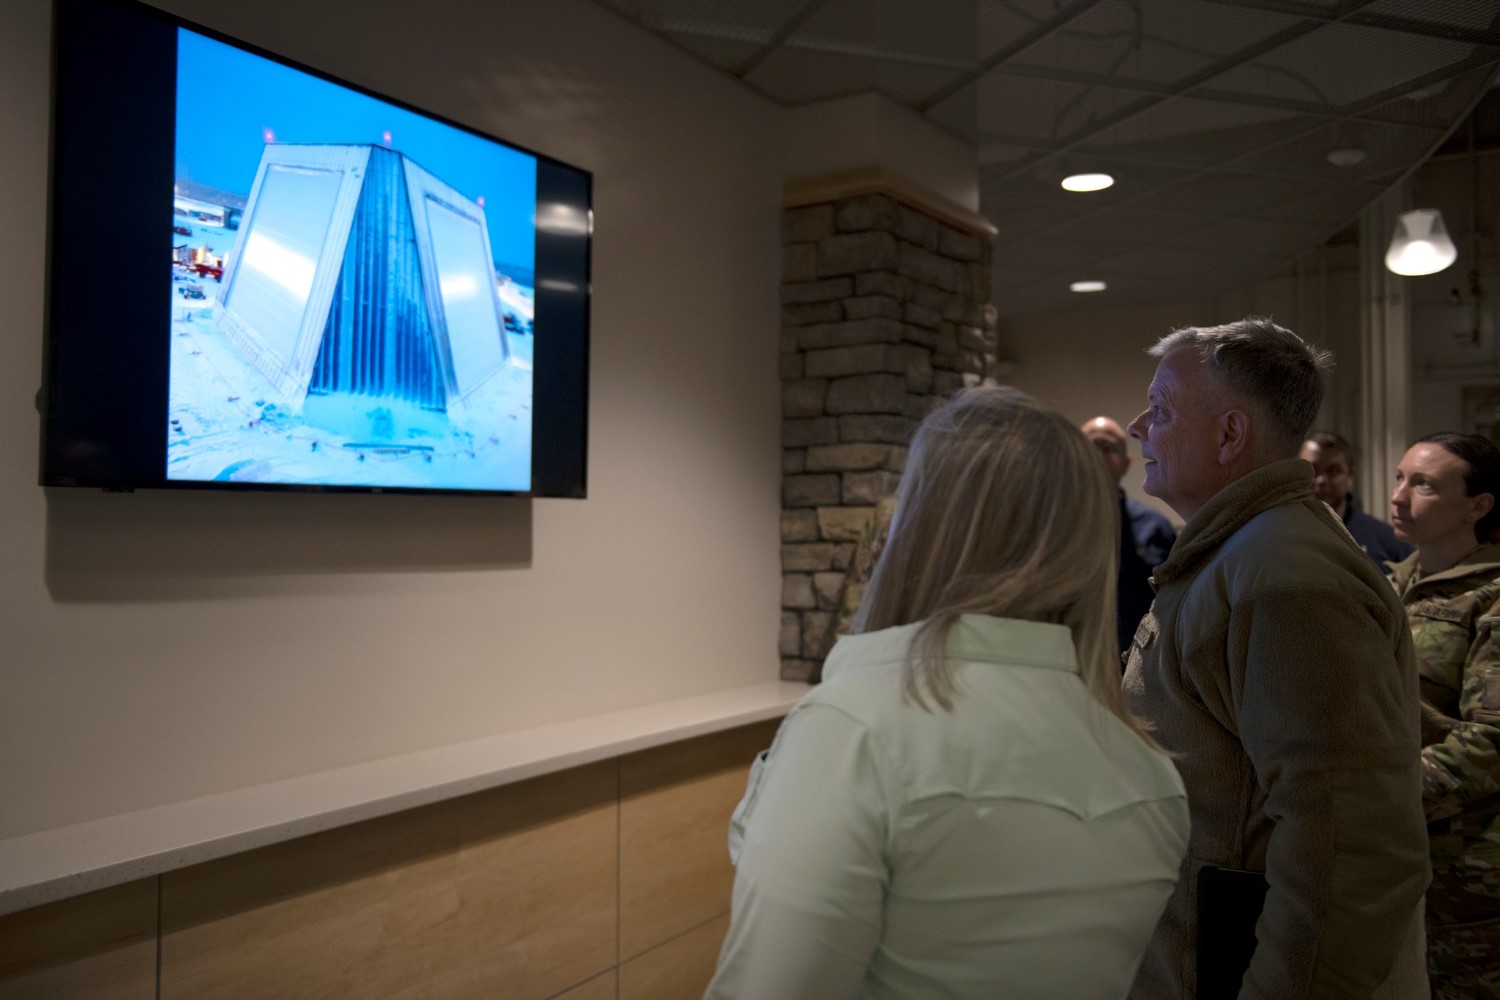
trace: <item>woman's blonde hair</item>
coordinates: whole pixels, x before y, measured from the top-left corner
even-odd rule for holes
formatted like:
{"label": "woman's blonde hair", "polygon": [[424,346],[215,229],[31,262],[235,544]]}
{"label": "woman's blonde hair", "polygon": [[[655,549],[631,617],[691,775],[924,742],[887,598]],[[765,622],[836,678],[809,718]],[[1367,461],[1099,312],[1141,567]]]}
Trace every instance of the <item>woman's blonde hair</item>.
{"label": "woman's blonde hair", "polygon": [[1014,388],[990,387],[965,390],[929,415],[916,430],[897,492],[895,522],[851,628],[861,633],[923,621],[911,645],[903,672],[905,696],[927,709],[927,697],[949,711],[958,688],[944,656],[948,633],[962,614],[981,614],[1065,625],[1071,631],[1084,684],[1100,702],[1142,737],[1148,728],[1128,711],[1121,690],[1115,619],[1120,530],[1117,490],[1093,445],[1068,421]]}

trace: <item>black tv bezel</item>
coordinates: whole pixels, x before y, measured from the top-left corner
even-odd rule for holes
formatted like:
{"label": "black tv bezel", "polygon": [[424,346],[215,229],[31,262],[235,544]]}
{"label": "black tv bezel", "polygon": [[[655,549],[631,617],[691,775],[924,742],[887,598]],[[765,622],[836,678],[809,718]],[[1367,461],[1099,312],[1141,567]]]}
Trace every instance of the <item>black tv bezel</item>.
{"label": "black tv bezel", "polygon": [[[135,0],[54,0],[47,250],[39,470],[39,485],[127,492],[143,489],[341,493],[377,493],[586,498],[587,492],[588,417],[592,250],[592,172]],[[586,234],[536,231],[535,290],[539,332],[543,315],[555,317],[552,328],[534,344],[531,490],[524,491],[428,487],[178,480],[166,479],[168,366],[170,301],[151,285],[160,280],[161,265],[150,252],[164,242],[162,221],[170,216],[175,171],[176,37],[180,27],[536,158],[538,206],[549,196],[582,209],[591,223]],[[89,286],[89,296],[67,295],[64,276],[89,264],[89,247],[82,241],[81,220],[102,216],[125,225],[125,250],[115,266]],[[79,428],[98,429],[107,416],[113,417],[105,452],[90,465],[63,455],[68,445],[91,442]],[[113,289],[131,303],[125,327],[143,336],[112,339],[99,332]],[[102,187],[74,174],[103,172],[92,166],[112,147],[111,175]],[[111,197],[118,192],[160,188],[160,199]],[[148,153],[125,155],[117,138],[149,146]],[[543,287],[544,275],[576,287],[576,291]],[[158,362],[133,360],[143,351],[156,353]],[[87,88],[88,80],[116,82],[116,86]],[[122,365],[132,373],[128,384],[117,376]],[[141,87],[119,85],[118,75]]]}

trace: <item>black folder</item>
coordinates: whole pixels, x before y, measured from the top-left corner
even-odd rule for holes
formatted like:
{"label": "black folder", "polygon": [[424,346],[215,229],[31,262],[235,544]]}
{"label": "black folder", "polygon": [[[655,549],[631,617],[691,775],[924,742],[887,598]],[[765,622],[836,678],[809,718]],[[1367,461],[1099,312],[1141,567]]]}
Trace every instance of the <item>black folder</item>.
{"label": "black folder", "polygon": [[1199,871],[1197,886],[1197,945],[1196,950],[1197,1000],[1235,1000],[1257,945],[1255,927],[1263,908],[1268,886],[1265,873],[1207,865]]}

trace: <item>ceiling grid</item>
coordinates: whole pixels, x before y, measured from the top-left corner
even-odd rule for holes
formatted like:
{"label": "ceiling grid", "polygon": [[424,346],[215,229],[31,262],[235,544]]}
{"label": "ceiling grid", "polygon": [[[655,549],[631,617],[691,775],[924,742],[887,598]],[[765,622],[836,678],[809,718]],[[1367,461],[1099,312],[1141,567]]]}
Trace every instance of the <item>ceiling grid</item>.
{"label": "ceiling grid", "polygon": [[[1369,203],[1428,157],[1493,86],[1500,63],[1500,0],[596,0],[788,108],[874,89],[973,143],[978,151],[982,211],[998,228],[994,301],[1004,315],[1077,306],[1067,284],[1082,277],[1107,280],[1112,301],[1139,301],[1239,285],[1284,267],[1346,225]],[[1087,166],[1108,171],[1118,180],[1109,190],[1077,196],[1057,187],[1062,174]],[[1358,150],[1357,162],[1337,167],[1327,155],[1335,149]]]}

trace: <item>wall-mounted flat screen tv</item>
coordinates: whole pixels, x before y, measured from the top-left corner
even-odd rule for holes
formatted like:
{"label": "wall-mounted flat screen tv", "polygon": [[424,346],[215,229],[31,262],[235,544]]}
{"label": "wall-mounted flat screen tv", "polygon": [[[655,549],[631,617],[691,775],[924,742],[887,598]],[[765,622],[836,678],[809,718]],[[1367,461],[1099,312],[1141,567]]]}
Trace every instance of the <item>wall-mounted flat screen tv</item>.
{"label": "wall-mounted flat screen tv", "polygon": [[400,491],[581,496],[585,494],[591,195],[590,174],[128,0],[59,0],[56,7],[53,155],[41,482],[50,486]]}

